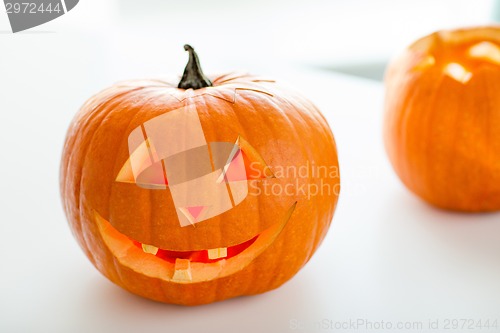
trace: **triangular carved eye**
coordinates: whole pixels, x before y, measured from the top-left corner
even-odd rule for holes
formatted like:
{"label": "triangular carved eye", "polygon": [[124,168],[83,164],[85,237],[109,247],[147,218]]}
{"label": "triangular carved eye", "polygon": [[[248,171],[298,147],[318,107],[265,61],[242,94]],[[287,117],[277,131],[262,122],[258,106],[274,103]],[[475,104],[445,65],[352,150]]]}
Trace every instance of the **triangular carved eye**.
{"label": "triangular carved eye", "polygon": [[236,145],[239,146],[242,153],[243,158],[245,162],[245,167],[247,176],[247,180],[271,178],[276,178],[268,165],[258,151],[247,141],[240,136],[239,136],[236,142]]}
{"label": "triangular carved eye", "polygon": [[141,144],[136,149],[122,167],[116,178],[116,182],[131,183],[135,183],[141,187],[153,189],[166,189],[168,182],[164,167],[163,160],[159,160],[158,156],[153,146],[148,139]]}
{"label": "triangular carved eye", "polygon": [[500,65],[500,47],[494,43],[486,41],[477,43],[469,48],[468,53],[469,57],[482,60],[493,64]]}

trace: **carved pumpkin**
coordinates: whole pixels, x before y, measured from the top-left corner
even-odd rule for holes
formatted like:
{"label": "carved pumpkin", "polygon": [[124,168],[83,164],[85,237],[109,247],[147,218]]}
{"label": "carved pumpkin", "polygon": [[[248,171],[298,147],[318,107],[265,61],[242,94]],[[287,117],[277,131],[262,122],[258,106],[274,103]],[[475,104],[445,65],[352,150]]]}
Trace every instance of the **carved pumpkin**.
{"label": "carved pumpkin", "polygon": [[186,44],[190,59],[179,86],[158,80],[139,80],[120,83],[97,94],[84,104],[68,130],[61,166],[61,189],[65,211],[71,228],[79,243],[94,266],[113,282],[131,292],[157,301],[189,305],[204,304],[237,296],[261,293],[276,288],[292,277],[310,258],[326,234],[335,210],[339,189],[337,153],[334,139],[326,121],[315,106],[303,97],[280,86],[271,80],[248,75],[228,74],[209,79],[203,75],[196,53]]}
{"label": "carved pumpkin", "polygon": [[419,40],[406,49],[402,55],[392,62],[386,75],[385,123],[385,144],[392,165],[403,182],[409,189],[427,201],[441,208],[472,212],[500,210],[500,27],[482,27],[476,28],[437,32]]}

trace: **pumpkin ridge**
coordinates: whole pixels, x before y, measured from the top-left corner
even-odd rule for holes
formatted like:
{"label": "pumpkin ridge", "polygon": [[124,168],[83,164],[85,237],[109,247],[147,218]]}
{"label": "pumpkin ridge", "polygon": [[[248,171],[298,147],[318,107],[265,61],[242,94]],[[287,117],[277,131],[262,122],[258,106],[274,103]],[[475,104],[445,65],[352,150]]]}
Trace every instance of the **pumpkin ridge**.
{"label": "pumpkin ridge", "polygon": [[[81,159],[80,164],[82,165],[80,174],[78,197],[77,201],[78,205],[78,211],[79,219],[82,230],[89,230],[87,225],[84,226],[82,222],[83,221],[82,214],[84,210],[82,207],[82,198],[81,194],[82,186],[84,175],[83,171],[86,164],[87,163],[88,151],[92,146],[94,142],[95,136],[98,130],[104,122],[108,119],[112,112],[121,107],[127,102],[122,98],[126,97],[130,93],[134,93],[139,91],[143,89],[133,89],[113,98],[107,106],[110,110],[104,113],[102,118],[99,122],[95,127],[94,132],[90,138]],[[88,232],[84,232],[83,235],[86,246],[90,249],[89,242],[86,238]],[[100,112],[105,112],[102,108]],[[90,255],[92,253],[89,251]]]}
{"label": "pumpkin ridge", "polygon": [[[89,246],[89,242],[86,237],[86,232],[83,231],[88,227],[83,225],[82,212],[83,212],[81,202],[81,193],[83,177],[83,167],[87,154],[89,148],[92,140],[89,140],[86,146],[83,147],[81,155],[79,157],[78,163],[82,166],[77,168],[77,173],[79,176],[74,179],[75,185],[77,185],[75,189],[77,193],[75,202],[76,206],[71,209],[71,210],[75,209],[77,213],[77,217],[79,226],[82,231],[82,240],[87,250],[87,254],[91,256],[91,260],[96,261],[92,254],[91,250],[91,246]],[[120,98],[125,95],[131,91],[121,92],[118,96],[116,96],[112,99],[108,100],[109,103],[102,103],[102,105],[108,105],[112,103],[115,98]],[[103,114],[101,121],[99,123],[101,124],[109,113],[113,110],[111,108],[107,114]],[[92,119],[88,119],[86,123],[86,129],[93,121]],[[71,159],[70,159],[67,166],[68,172],[71,167]],[[72,182],[67,182],[66,186],[70,186]],[[98,114],[97,107],[95,113]]]}
{"label": "pumpkin ridge", "polygon": [[[434,92],[428,98],[428,102],[426,107],[424,107],[424,113],[427,108],[428,116],[428,122],[426,126],[429,130],[427,136],[428,138],[434,128],[435,120],[438,115],[439,110],[436,110],[435,105],[436,105],[439,92],[439,86],[441,86],[443,82],[445,77],[441,76],[439,80],[435,83]],[[427,180],[427,179],[432,172],[430,169],[431,161],[429,161],[429,156],[431,156],[430,150],[432,146],[429,142],[424,150],[426,156],[428,160],[423,163],[425,167],[421,170],[423,179]],[[408,112],[415,112],[412,107]],[[428,186],[424,191],[429,191]],[[417,186],[416,182],[412,186]],[[454,131],[455,135],[457,133]]]}
{"label": "pumpkin ridge", "polygon": [[[318,235],[318,223],[314,223],[316,224],[313,224],[313,230],[311,231],[314,239],[314,241],[310,243],[305,260],[305,262],[301,265],[303,265],[308,261],[315,249]],[[307,132],[311,133],[313,128],[307,122],[300,112],[296,107],[293,107],[294,111],[299,115],[297,116],[301,118],[301,123],[303,123],[307,125],[308,130]],[[311,208],[314,213],[314,218],[311,220],[315,220],[317,221],[319,216],[318,215],[317,207],[315,206]],[[310,152],[308,152],[307,160],[315,162],[314,157],[310,156]],[[308,175],[308,182],[311,183],[311,175]],[[293,123],[295,127],[295,123],[293,122]]]}

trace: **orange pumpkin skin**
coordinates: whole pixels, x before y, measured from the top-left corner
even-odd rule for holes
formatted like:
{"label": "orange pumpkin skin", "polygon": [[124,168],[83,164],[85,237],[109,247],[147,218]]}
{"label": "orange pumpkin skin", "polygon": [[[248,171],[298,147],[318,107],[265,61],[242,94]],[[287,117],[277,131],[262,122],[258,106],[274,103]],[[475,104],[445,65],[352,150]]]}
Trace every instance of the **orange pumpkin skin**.
{"label": "orange pumpkin skin", "polygon": [[[207,142],[234,142],[239,136],[244,137],[276,173],[276,166],[299,167],[310,164],[328,166],[330,171],[338,169],[337,151],[333,136],[325,119],[314,105],[296,93],[286,90],[272,81],[246,75],[231,74],[213,78],[213,87],[183,90],[163,81],[151,80],[131,81],[118,84],[99,93],[84,104],[69,128],[63,152],[60,182],[64,208],[73,233],[89,259],[99,271],[116,284],[133,293],[156,301],[187,305],[205,304],[237,296],[257,294],[276,288],[292,277],[310,258],[325,236],[336,208],[340,180],[338,176],[321,177],[313,176],[301,177],[284,174],[265,180],[283,188],[289,183],[294,187],[318,183],[335,190],[313,195],[296,191],[289,195],[270,195],[248,196],[241,204],[222,214],[190,227],[179,227],[169,190],[156,191],[114,181],[129,156],[126,139],[131,130],[157,116],[188,105],[195,104]],[[138,250],[126,238],[167,250],[186,251],[220,248],[242,243],[283,220],[287,212],[292,212],[282,230],[266,248],[245,266],[235,268],[233,273],[203,281],[203,268],[192,273],[202,279],[195,283],[181,283],[161,278],[165,272],[160,261]],[[144,259],[143,255],[149,256],[143,268],[138,262]]]}
{"label": "orange pumpkin skin", "polygon": [[392,165],[403,182],[409,189],[428,202],[440,208],[468,212],[483,212],[500,210],[500,93],[500,27],[481,27],[434,33],[415,42],[390,64],[385,79],[386,86],[384,132],[385,146]]}

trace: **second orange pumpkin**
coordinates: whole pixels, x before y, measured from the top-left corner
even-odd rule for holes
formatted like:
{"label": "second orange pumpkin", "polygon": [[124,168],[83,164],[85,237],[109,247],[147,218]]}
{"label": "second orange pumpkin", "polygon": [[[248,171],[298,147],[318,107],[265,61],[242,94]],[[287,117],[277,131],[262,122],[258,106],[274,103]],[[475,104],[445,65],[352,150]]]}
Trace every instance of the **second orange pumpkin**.
{"label": "second orange pumpkin", "polygon": [[390,64],[385,80],[386,88],[384,133],[386,148],[394,169],[407,187],[428,202],[442,208],[470,212],[493,211],[500,209],[500,27],[481,27],[448,31],[436,32],[415,42]]}

